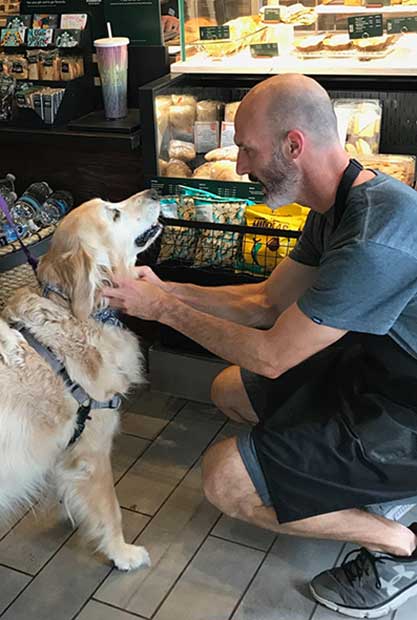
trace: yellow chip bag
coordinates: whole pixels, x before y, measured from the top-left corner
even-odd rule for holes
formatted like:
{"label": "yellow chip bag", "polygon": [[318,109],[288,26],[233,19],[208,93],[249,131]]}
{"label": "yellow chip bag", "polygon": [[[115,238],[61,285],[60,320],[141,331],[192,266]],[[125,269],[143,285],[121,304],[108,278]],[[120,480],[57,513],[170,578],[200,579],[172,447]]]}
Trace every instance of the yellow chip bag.
{"label": "yellow chip bag", "polygon": [[[262,276],[271,273],[278,263],[287,256],[296,243],[297,239],[293,237],[272,236],[263,231],[259,233],[245,233],[242,246],[242,255],[236,267],[236,272]],[[263,228],[278,229],[293,231],[302,231],[309,209],[294,203],[280,208],[274,211],[265,205],[258,205],[247,207],[245,214],[247,226]]]}

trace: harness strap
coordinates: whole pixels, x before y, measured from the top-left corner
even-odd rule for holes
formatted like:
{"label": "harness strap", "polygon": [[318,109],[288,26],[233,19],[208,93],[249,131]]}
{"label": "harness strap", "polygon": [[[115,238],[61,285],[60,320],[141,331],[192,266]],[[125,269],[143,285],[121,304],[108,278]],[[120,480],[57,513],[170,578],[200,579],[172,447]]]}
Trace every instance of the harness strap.
{"label": "harness strap", "polygon": [[68,445],[73,444],[81,435],[85,427],[86,421],[90,418],[89,414],[91,410],[98,409],[116,409],[120,407],[122,401],[120,395],[113,396],[110,400],[104,401],[99,401],[92,399],[84,389],[78,384],[71,380],[64,365],[49,348],[45,346],[36,339],[25,326],[19,323],[14,326],[22,335],[31,347],[50,365],[52,369],[64,382],[65,386],[72,397],[77,401],[78,405],[76,428],[72,437]]}

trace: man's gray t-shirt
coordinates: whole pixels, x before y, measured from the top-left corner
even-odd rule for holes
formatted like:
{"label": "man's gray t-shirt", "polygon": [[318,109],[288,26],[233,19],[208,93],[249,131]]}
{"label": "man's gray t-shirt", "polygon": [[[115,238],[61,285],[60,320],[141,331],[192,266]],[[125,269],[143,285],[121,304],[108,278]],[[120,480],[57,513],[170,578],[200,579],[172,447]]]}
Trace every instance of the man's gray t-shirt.
{"label": "man's gray t-shirt", "polygon": [[350,189],[343,216],[333,232],[334,207],[324,214],[311,211],[309,215],[301,237],[290,255],[292,259],[304,264],[318,267],[317,276],[313,284],[298,300],[298,305],[302,312],[317,323],[345,330],[379,335],[388,334],[406,351],[417,358],[417,192],[404,184],[382,173],[378,173],[374,178]]}

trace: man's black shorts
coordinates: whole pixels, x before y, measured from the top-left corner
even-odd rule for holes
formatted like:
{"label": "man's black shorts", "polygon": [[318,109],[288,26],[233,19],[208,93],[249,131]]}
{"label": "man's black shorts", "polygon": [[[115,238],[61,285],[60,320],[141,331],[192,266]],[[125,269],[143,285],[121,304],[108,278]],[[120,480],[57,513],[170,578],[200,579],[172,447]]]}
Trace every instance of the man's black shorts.
{"label": "man's black shorts", "polygon": [[407,498],[417,495],[417,361],[405,352],[390,337],[348,334],[336,344],[313,356],[275,380],[268,379],[242,369],[241,376],[251,403],[260,420],[250,434],[262,470],[267,492],[281,523],[297,520],[339,510]]}

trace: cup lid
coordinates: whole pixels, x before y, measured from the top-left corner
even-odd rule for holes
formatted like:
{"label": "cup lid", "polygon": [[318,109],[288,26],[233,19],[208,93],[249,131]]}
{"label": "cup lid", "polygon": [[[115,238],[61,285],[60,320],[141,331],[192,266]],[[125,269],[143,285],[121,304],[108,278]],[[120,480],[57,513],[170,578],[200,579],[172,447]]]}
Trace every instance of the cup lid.
{"label": "cup lid", "polygon": [[94,45],[97,47],[113,47],[117,46],[128,45],[130,41],[128,37],[105,37],[107,38],[102,38],[94,40]]}

